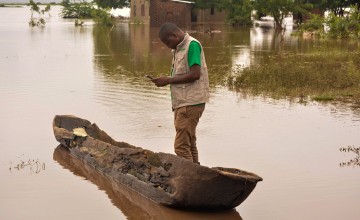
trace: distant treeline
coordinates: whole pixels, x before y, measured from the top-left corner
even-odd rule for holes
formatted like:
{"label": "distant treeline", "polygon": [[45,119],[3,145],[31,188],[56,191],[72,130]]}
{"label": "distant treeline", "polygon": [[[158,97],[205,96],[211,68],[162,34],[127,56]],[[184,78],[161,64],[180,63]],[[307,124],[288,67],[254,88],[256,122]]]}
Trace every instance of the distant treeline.
{"label": "distant treeline", "polygon": [[[29,3],[25,3],[21,2],[23,3],[0,3],[0,7],[7,7],[22,6],[26,5],[28,6],[31,4]],[[48,3],[46,3],[36,2],[37,5],[49,5],[47,4],[54,5],[60,5],[61,3],[52,2]]]}

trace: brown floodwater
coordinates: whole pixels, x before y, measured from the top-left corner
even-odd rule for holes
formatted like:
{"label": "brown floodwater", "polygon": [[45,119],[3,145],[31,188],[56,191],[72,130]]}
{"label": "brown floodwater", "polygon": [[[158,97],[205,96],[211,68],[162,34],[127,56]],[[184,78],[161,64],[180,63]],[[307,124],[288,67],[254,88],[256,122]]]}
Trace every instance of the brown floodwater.
{"label": "brown floodwater", "polygon": [[355,153],[339,152],[341,147],[351,146],[360,147],[360,110],[344,103],[319,103],[315,102],[299,103],[287,100],[276,100],[266,97],[238,93],[231,90],[224,83],[232,68],[236,66],[246,67],[255,64],[266,64],[268,55],[278,53],[309,53],[319,50],[333,49],[345,52],[359,49],[359,42],[345,41],[300,40],[290,36],[291,30],[290,26],[282,37],[276,36],[272,29],[259,27],[244,29],[220,28],[223,32],[214,34],[193,33],[203,44],[210,72],[211,97],[198,127],[198,141],[201,164],[208,166],[234,167],[255,173],[264,178],[245,202],[235,209],[223,212],[200,212],[177,210],[160,206],[128,190],[112,183],[109,179],[94,172],[59,149],[52,132],[52,119],[57,114],[70,114],[85,118],[96,123],[116,140],[122,141],[157,152],[173,153],[172,145],[174,136],[173,119],[168,88],[156,88],[145,78],[144,74],[159,75],[169,73],[170,51],[157,40],[157,29],[142,25],[117,24],[111,32],[109,28],[99,27],[86,19],[84,27],[74,27],[74,20],[65,20],[58,17],[59,6],[53,8],[44,28],[29,28],[30,11],[28,7],[16,8],[0,8],[0,207],[0,220],[35,219],[40,220],[87,219],[265,219],[269,220],[336,219],[355,220],[359,218],[360,177],[358,165],[340,166],[340,164],[358,158]]}

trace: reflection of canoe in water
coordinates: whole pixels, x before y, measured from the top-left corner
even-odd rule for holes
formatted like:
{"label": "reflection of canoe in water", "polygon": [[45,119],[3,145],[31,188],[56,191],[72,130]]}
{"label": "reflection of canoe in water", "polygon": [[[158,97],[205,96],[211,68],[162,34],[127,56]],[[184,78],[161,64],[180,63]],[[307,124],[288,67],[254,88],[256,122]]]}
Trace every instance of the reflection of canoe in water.
{"label": "reflection of canoe in water", "polygon": [[100,190],[104,190],[115,206],[120,209],[127,219],[152,219],[191,220],[197,220],[201,219],[212,220],[224,219],[229,220],[240,220],[242,219],[240,215],[235,209],[225,210],[217,212],[201,212],[190,210],[181,210],[169,208],[155,203],[145,198],[138,193],[121,184],[117,184],[112,178],[99,172],[94,172],[93,167],[89,166],[79,159],[73,156],[67,148],[61,145],[59,145],[55,150],[53,156],[54,160],[58,162],[62,166],[77,175],[85,178],[98,186]]}
{"label": "reflection of canoe in water", "polygon": [[114,140],[108,135],[104,131],[100,130],[96,124],[92,124],[88,121],[74,116],[55,116],[53,123],[53,127],[55,136],[58,141],[69,149],[70,154],[78,158],[104,175],[112,178],[116,183],[124,185],[134,190],[148,198],[158,203],[169,206],[186,208],[207,209],[227,209],[236,207],[246,199],[256,186],[257,182],[262,180],[262,178],[252,173],[232,168],[211,168],[199,165],[174,155],[163,153],[157,153],[130,145],[124,142],[118,142]]}

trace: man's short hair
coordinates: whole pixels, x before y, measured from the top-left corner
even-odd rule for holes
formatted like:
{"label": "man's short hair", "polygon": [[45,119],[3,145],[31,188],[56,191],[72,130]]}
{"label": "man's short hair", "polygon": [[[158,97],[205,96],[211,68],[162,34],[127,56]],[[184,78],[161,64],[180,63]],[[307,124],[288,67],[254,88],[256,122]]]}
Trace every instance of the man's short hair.
{"label": "man's short hair", "polygon": [[176,24],[169,22],[165,22],[167,23],[163,23],[160,28],[159,33],[159,37],[161,38],[165,36],[170,33],[173,33],[181,31],[181,30]]}

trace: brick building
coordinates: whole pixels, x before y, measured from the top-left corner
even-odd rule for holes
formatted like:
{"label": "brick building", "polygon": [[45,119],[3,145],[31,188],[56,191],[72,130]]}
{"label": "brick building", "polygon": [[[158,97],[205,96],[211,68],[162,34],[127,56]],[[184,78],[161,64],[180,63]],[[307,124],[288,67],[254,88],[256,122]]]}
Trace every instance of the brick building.
{"label": "brick building", "polygon": [[212,7],[212,8],[204,10],[198,9],[194,10],[194,2],[179,0],[131,0],[130,13],[130,19],[132,23],[150,23],[150,27],[159,27],[162,23],[167,22],[171,22],[177,24],[179,27],[189,29],[194,25],[221,24],[225,23],[227,14],[223,11],[219,11]]}
{"label": "brick building", "polygon": [[167,22],[171,22],[176,24],[182,28],[191,28],[191,13],[193,2],[188,1],[176,0],[131,0],[130,9],[130,19],[132,23],[150,23],[150,26],[155,27],[159,27],[162,23]]}
{"label": "brick building", "polygon": [[151,0],[150,13],[151,17],[150,22],[150,26],[156,27],[160,25],[165,22],[171,22],[176,24],[180,27],[185,28],[191,28],[191,13],[193,2],[176,0]]}

